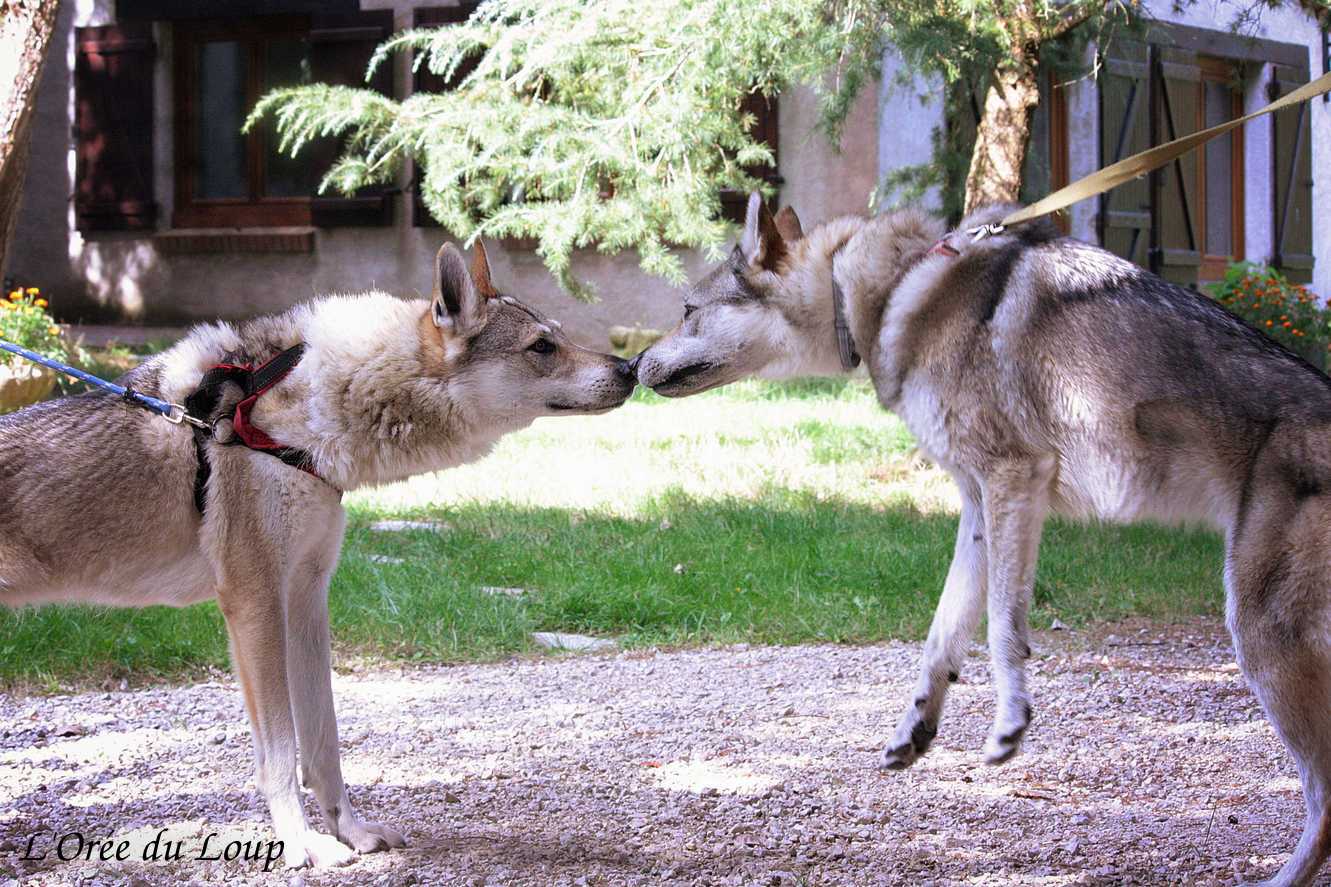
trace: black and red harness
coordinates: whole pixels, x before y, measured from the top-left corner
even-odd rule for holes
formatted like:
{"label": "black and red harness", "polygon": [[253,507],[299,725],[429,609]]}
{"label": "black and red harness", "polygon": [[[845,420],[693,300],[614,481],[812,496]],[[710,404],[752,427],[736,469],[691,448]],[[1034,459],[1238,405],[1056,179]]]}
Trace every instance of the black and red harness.
{"label": "black and red harness", "polygon": [[[281,381],[298,365],[306,347],[302,343],[287,349],[256,368],[249,364],[218,364],[206,371],[194,393],[187,397],[184,405],[189,415],[204,420],[203,426],[194,425],[194,440],[198,464],[194,486],[194,502],[201,515],[205,512],[206,487],[211,471],[205,444],[208,439],[225,446],[240,445],[272,456],[327,483],[313,467],[313,458],[309,452],[277,442],[265,432],[253,424],[251,414],[259,398]],[[224,395],[224,386],[229,383],[239,387],[242,397],[229,414],[218,414]],[[230,435],[222,434],[222,420],[230,421]]]}

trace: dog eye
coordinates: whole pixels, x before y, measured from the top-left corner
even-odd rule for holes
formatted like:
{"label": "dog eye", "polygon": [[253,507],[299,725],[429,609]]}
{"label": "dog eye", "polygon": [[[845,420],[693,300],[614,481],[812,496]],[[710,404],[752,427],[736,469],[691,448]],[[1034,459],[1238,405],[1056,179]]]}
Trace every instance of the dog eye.
{"label": "dog eye", "polygon": [[684,317],[687,318],[697,310],[697,306],[686,304],[684,306]]}
{"label": "dog eye", "polygon": [[530,351],[540,354],[549,354],[555,351],[556,346],[550,340],[544,339],[538,339],[529,346]]}

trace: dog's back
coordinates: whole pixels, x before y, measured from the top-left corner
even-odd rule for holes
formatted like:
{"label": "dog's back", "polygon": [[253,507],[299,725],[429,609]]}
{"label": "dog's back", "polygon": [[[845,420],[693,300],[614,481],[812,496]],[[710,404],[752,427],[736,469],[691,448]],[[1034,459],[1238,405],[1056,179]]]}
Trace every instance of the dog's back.
{"label": "dog's back", "polygon": [[[191,437],[158,417],[99,391],[45,402],[0,418],[0,604],[17,605],[55,600],[100,600],[109,603],[187,602],[207,594],[212,584],[206,566],[186,554],[196,546],[199,521],[191,496],[195,459]],[[162,356],[129,373],[119,381],[144,393],[158,395]],[[188,568],[170,577],[152,575],[139,552],[157,552],[161,562],[182,557],[200,569],[195,579]]]}
{"label": "dog's back", "polygon": [[[1168,282],[1098,248],[1067,238],[1035,237],[966,250],[936,281],[930,305],[918,315],[929,330],[919,336],[923,362],[932,364],[930,388],[948,391],[949,406],[972,413],[972,426],[988,437],[973,443],[987,451],[1004,446],[1058,454],[1059,467],[1051,505],[1072,516],[1122,520],[1202,521],[1226,529],[1236,521],[1252,447],[1278,425],[1282,436],[1331,443],[1331,379],[1201,294]],[[1331,462],[1318,455],[1304,460],[1302,469],[1331,481]],[[980,455],[940,451],[942,459],[971,461]],[[966,446],[964,435],[937,442],[944,448]],[[947,303],[960,303],[948,319]]]}

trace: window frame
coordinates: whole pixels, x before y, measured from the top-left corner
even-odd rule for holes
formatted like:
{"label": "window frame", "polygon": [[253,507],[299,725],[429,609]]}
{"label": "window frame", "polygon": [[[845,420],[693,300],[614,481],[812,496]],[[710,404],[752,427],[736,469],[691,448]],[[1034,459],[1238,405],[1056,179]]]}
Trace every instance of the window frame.
{"label": "window frame", "polygon": [[177,22],[173,33],[175,196],[172,223],[176,228],[309,226],[312,222],[312,195],[303,197],[269,197],[262,195],[267,148],[265,132],[259,127],[245,136],[248,196],[241,198],[196,198],[199,147],[195,123],[200,112],[195,94],[198,82],[198,46],[209,41],[234,40],[246,43],[250,59],[246,88],[246,105],[251,108],[262,92],[264,39],[275,37],[308,37],[312,27],[308,16],[267,16],[255,18]]}
{"label": "window frame", "polygon": [[[1200,259],[1197,282],[1204,283],[1222,279],[1230,263],[1244,260],[1246,229],[1244,193],[1246,188],[1244,127],[1237,127],[1227,135],[1231,138],[1230,165],[1231,193],[1230,209],[1231,255],[1214,255],[1207,252],[1210,219],[1207,200],[1207,154],[1205,146],[1198,148],[1197,182],[1198,208],[1201,222],[1198,240]],[[1203,56],[1196,59],[1200,73],[1197,103],[1197,131],[1206,128],[1206,83],[1223,83],[1230,87],[1231,101],[1229,120],[1242,116],[1244,111],[1244,90],[1242,80],[1235,76],[1240,70],[1240,62],[1234,59]]]}
{"label": "window frame", "polygon": [[[460,64],[449,81],[429,70],[419,55],[413,57],[412,94],[426,93],[442,93],[455,89],[458,84],[479,65],[481,54],[475,54]],[[465,23],[479,6],[479,0],[461,0],[456,6],[434,6],[418,7],[413,10],[412,27],[416,29],[445,27]],[[439,228],[443,226],[430,214],[422,196],[423,171],[418,164],[413,164],[413,176],[410,188],[412,199],[412,226],[418,228]]]}
{"label": "window frame", "polygon": [[[780,190],[785,181],[780,172],[779,134],[780,96],[775,93],[768,95],[755,90],[745,95],[738,110],[742,114],[752,114],[755,121],[750,133],[754,141],[766,145],[772,153],[773,161],[772,165],[756,164],[748,169],[749,174],[759,179],[772,188],[772,206],[778,205]],[[748,194],[731,188],[725,188],[720,191],[721,219],[740,225],[744,223]]]}

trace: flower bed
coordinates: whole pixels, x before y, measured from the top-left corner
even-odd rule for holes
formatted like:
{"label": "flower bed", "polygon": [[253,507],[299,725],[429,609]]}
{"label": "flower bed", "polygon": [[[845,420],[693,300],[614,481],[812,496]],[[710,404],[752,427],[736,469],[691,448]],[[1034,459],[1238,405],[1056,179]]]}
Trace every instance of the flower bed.
{"label": "flower bed", "polygon": [[[67,360],[68,354],[58,327],[47,310],[48,304],[37,287],[13,288],[0,304],[0,338],[56,360]],[[0,413],[10,412],[48,397],[55,386],[57,373],[8,352],[0,351]]]}
{"label": "flower bed", "polygon": [[1288,349],[1298,354],[1321,370],[1327,366],[1327,354],[1331,347],[1331,316],[1318,297],[1303,286],[1289,282],[1278,270],[1258,264],[1236,263],[1230,266],[1223,280],[1210,286],[1210,293],[1220,304]]}

